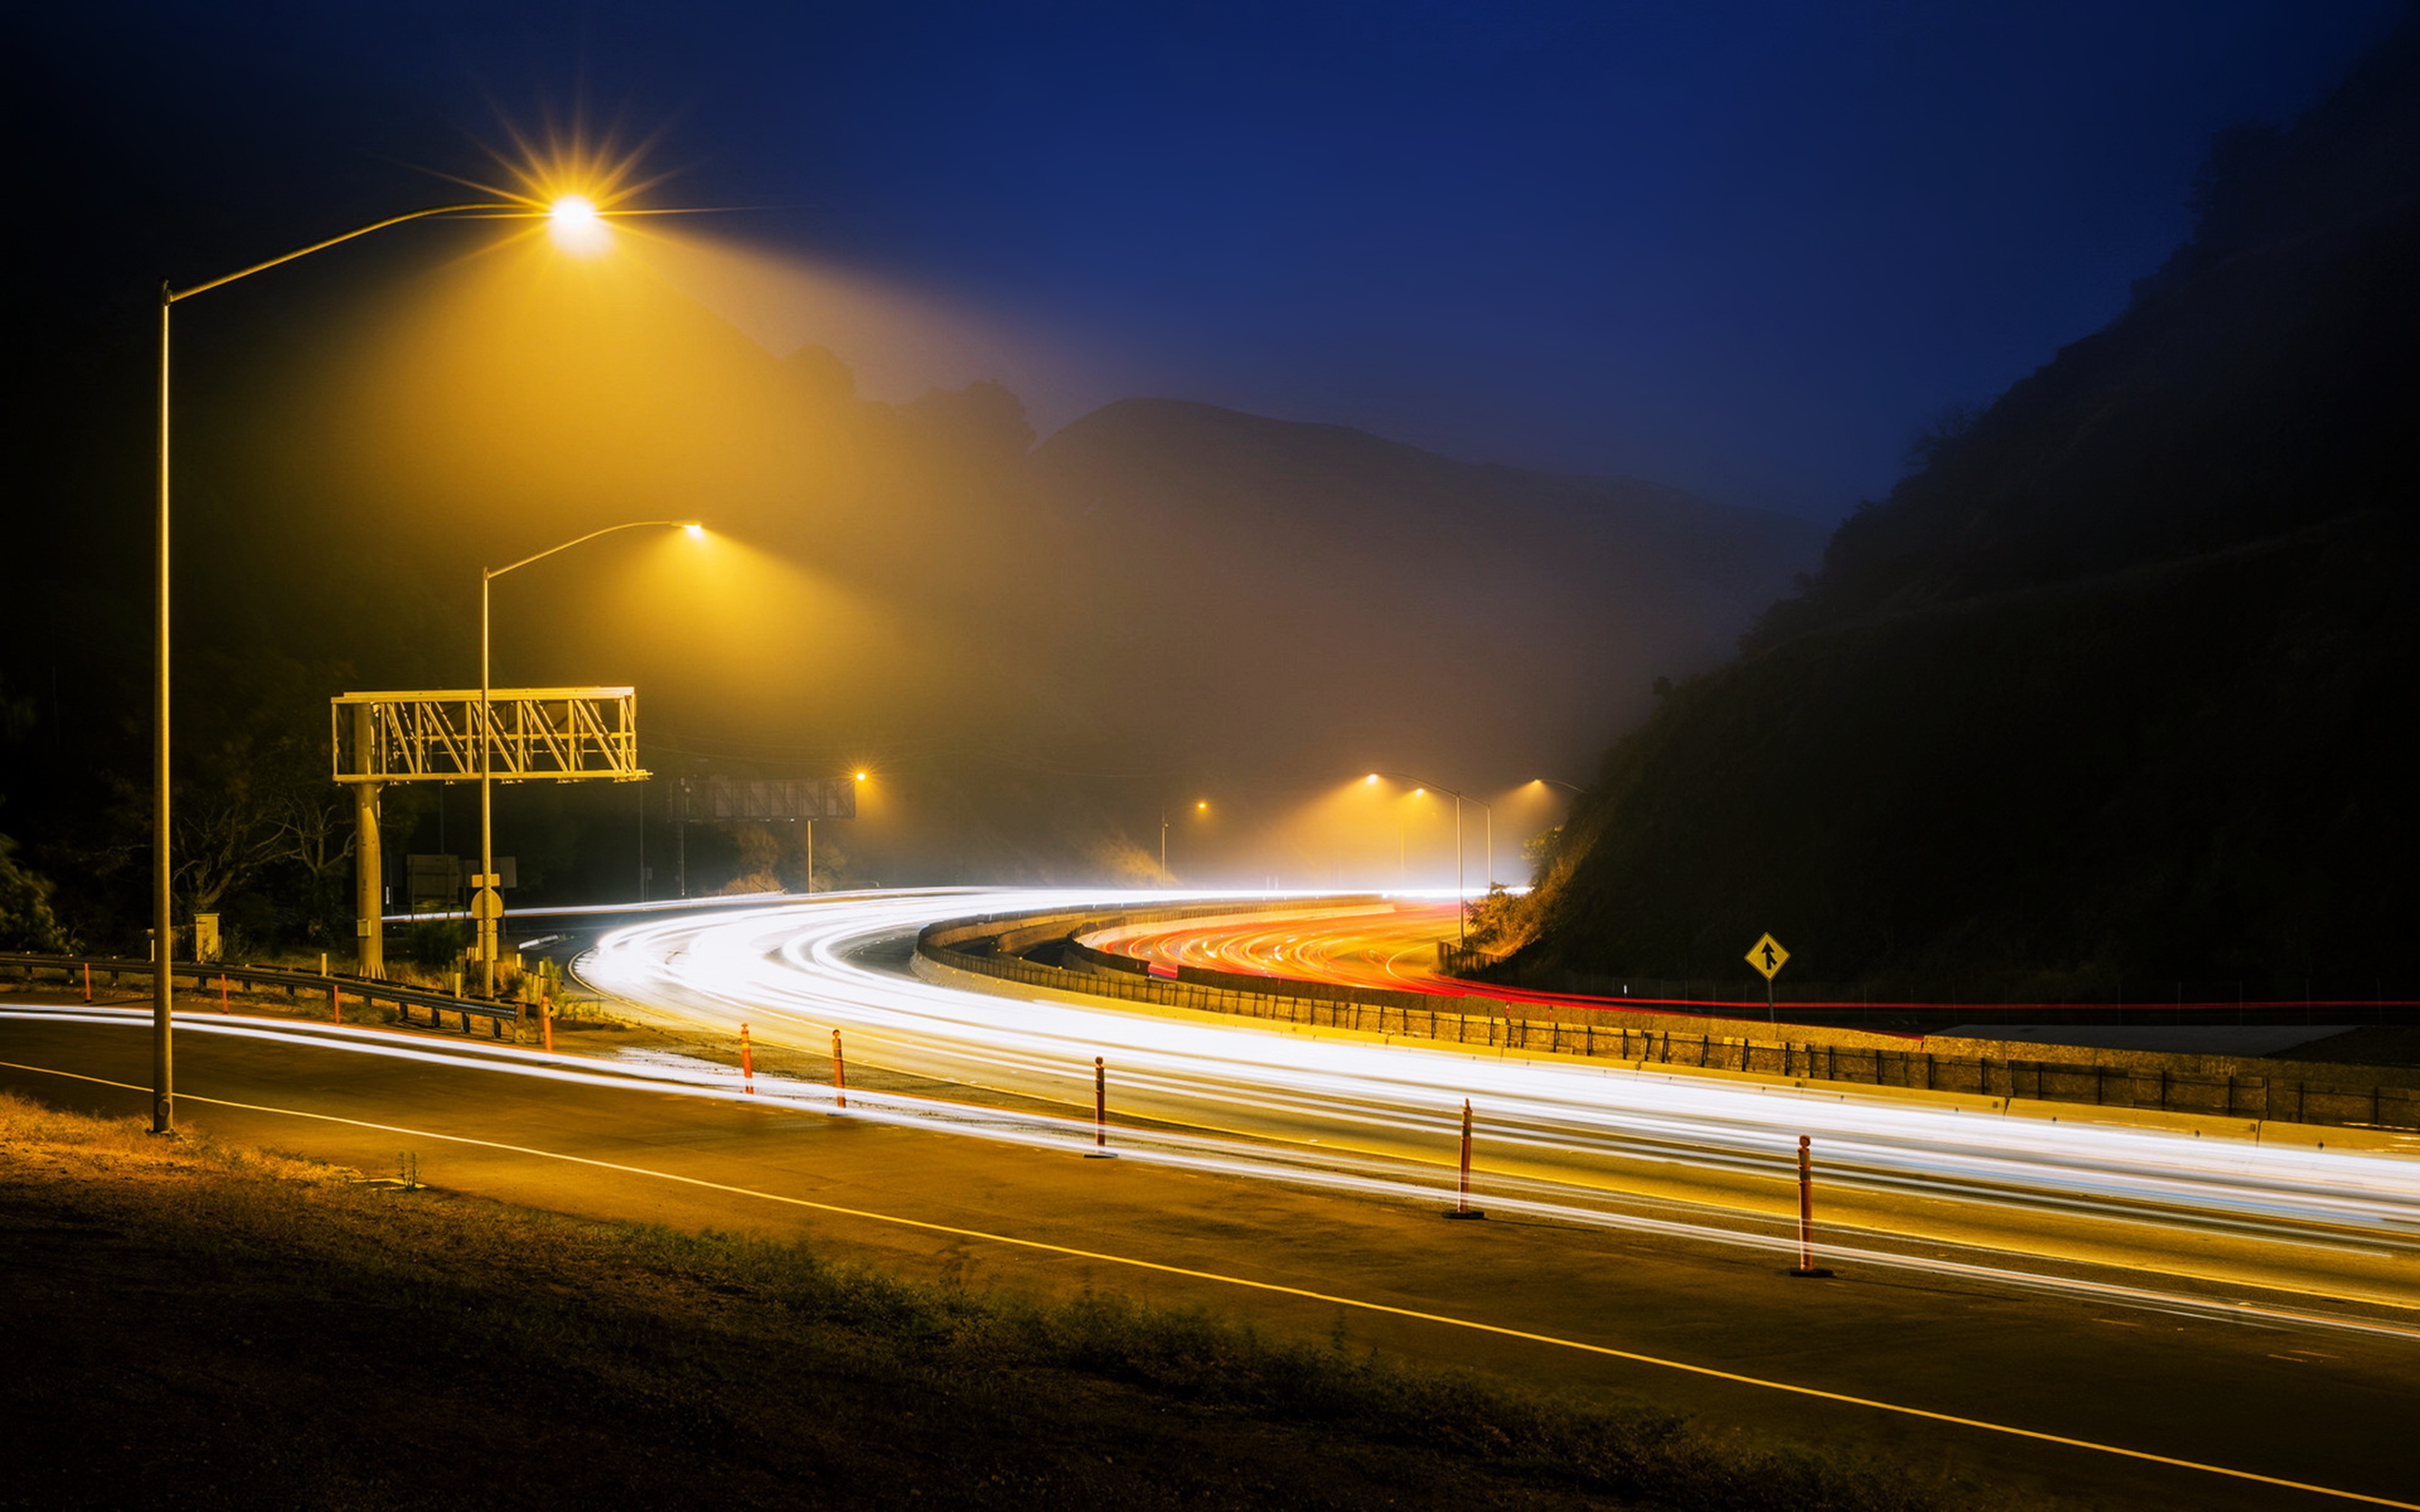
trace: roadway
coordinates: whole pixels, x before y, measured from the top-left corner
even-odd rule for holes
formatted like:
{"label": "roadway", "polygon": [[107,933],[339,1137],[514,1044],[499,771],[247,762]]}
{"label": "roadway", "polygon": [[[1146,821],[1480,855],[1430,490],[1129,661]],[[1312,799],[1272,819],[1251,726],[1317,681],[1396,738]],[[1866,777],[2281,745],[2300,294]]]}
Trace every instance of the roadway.
{"label": "roadway", "polygon": [[[2082,1107],[1896,1093],[1488,1053],[1093,1000],[1058,1001],[908,980],[898,970],[917,926],[982,910],[954,897],[875,899],[641,924],[619,930],[582,964],[586,980],[621,997],[700,1024],[818,1048],[839,1028],[854,1057],[972,1089],[1087,1107],[1094,1056],[1108,1061],[1112,1112],[1184,1132],[1164,1157],[1357,1190],[1375,1180],[1436,1185],[1452,1157],[1463,1099],[1477,1105],[1480,1167],[1490,1206],[1642,1231],[1708,1233],[1778,1256],[1792,1245],[1795,1140],[1808,1134],[1822,1173],[1827,1247],[1869,1261],[1937,1273],[1957,1267],[2068,1288],[2161,1286],[2183,1298],[2245,1287],[2310,1305],[2420,1319],[2420,1161],[2314,1146],[2328,1134],[2269,1129],[2258,1144],[2178,1119],[2151,1127]],[[1032,906],[1067,906],[1095,895],[1034,894]]]}
{"label": "roadway", "polygon": [[1466,992],[1464,984],[1440,980],[1435,969],[1435,946],[1455,933],[1456,903],[1405,900],[1377,907],[1307,920],[1299,917],[1212,923],[1187,921],[1127,927],[1084,935],[1084,942],[1108,951],[1158,964],[1392,990]]}
{"label": "roadway", "polygon": [[[2309,1497],[1587,1354],[1593,1346],[2387,1496],[2420,1487],[2420,1452],[2379,1430],[2420,1356],[2420,1296],[2410,1261],[2420,1232],[2420,1164],[2399,1155],[2226,1140],[2185,1130],[2011,1118],[1969,1100],[1889,1098],[1490,1054],[933,983],[903,975],[913,930],[935,918],[1078,902],[1071,893],[981,897],[867,896],[631,923],[582,960],[588,979],[717,1053],[559,1057],[426,1035],[190,1017],[179,1061],[188,1114],[215,1131],[384,1169],[408,1141],[441,1180],[549,1208],[834,1238],[881,1257],[1051,1288],[1088,1286],[1211,1306],[1547,1381],[1636,1394],[1734,1421],[1941,1456],[2046,1492],[2096,1487],[2124,1504],[2315,1505]],[[8,1086],[135,1110],[140,1096],[54,1073],[144,1081],[141,1015],[0,1012]],[[1800,1131],[1816,1138],[1827,1283],[1790,1280],[1790,1157]],[[1440,1224],[1462,1098],[1478,1104],[1480,1225]],[[738,1087],[728,1042],[740,1020],[802,1073]],[[1094,1055],[1109,1060],[1117,1162],[1086,1162],[1089,1105]],[[861,1077],[843,1117],[814,1061],[837,1027]],[[1373,1312],[1341,1295],[1548,1336],[1530,1343]]]}

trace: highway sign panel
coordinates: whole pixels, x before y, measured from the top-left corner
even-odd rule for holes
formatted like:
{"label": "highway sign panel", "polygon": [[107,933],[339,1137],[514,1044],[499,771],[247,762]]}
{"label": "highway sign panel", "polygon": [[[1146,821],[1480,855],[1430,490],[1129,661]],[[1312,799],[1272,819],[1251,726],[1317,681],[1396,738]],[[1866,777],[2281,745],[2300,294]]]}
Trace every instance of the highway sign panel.
{"label": "highway sign panel", "polygon": [[1774,979],[1789,958],[1789,953],[1768,932],[1748,950],[1745,960],[1770,981]]}

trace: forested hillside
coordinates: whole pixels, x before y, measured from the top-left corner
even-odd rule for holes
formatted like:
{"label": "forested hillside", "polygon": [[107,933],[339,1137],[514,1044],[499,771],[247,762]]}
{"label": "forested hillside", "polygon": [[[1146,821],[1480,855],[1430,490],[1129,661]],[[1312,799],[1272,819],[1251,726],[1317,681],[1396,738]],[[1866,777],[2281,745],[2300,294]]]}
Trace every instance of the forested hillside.
{"label": "forested hillside", "polygon": [[2397,947],[2412,915],[2413,759],[2403,705],[2420,665],[2420,615],[2412,588],[2420,409],[2420,28],[2410,19],[2323,102],[2288,129],[2239,128],[2221,136],[2195,188],[2196,232],[2107,328],[2074,344],[1977,415],[1947,419],[1918,443],[1908,477],[1840,527],[1804,593],[1769,609],[1732,665],[1681,685],[1644,729],[1613,748],[1502,942],[1522,947],[1507,970],[1745,976],[1741,952],[1767,929],[1793,949],[1792,977],[1940,995],[2164,995],[2172,983],[2285,993],[2420,982]]}

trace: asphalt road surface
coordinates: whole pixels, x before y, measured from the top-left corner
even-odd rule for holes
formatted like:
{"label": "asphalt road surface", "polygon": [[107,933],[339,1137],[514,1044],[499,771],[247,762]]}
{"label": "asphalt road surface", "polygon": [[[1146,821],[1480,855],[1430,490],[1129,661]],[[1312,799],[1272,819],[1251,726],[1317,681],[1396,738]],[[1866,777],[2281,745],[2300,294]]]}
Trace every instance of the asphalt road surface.
{"label": "asphalt road surface", "polygon": [[[821,1053],[837,1026],[859,1066],[964,1088],[946,1099],[858,1088],[845,1115],[822,1079],[761,1076],[749,1093],[731,1066],[701,1056],[555,1057],[449,1037],[188,1015],[179,1048],[185,1118],[220,1133],[386,1170],[411,1147],[436,1181],[565,1211],[817,1236],[896,1262],[1051,1289],[1095,1287],[1222,1309],[1579,1390],[1630,1393],[1757,1428],[1868,1443],[1966,1474],[2123,1505],[2325,1505],[2327,1496],[1805,1395],[1825,1392],[2403,1502],[2420,1501],[2420,1451],[2401,1429],[2420,1346],[2412,1262],[2420,1164],[2399,1155],[2007,1115],[1976,1099],[1863,1099],[1745,1079],[1653,1073],[970,990],[905,977],[906,943],[923,921],[1012,905],[1004,899],[894,895],[639,922],[612,934],[582,968],[601,987],[719,1039],[744,1018],[761,1042]],[[140,1013],[0,1009],[5,1085],[75,1104],[139,1112],[148,1052]],[[1791,1160],[1801,1131],[1815,1138],[1825,1281],[1794,1280]],[[1479,1109],[1478,1193],[1486,1223],[1441,1223],[1463,1098]],[[1094,1055],[1109,1061],[1114,1161],[1087,1161]]]}

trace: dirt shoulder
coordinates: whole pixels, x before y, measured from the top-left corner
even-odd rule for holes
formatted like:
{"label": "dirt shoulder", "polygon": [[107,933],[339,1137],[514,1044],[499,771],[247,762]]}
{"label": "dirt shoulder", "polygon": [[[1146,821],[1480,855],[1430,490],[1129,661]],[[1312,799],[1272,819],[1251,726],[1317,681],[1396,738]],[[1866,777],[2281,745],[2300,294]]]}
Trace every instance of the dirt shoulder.
{"label": "dirt shoulder", "polygon": [[1198,1313],[1159,1313],[1096,1297],[1063,1304],[909,1283],[827,1260],[806,1246],[564,1218],[247,1149],[150,1137],[135,1122],[76,1117],[0,1096],[0,1418],[12,1443],[0,1506],[603,1507],[647,1504],[1212,1507],[1622,1506],[1903,1509],[1931,1504],[1894,1473],[1704,1435],[1671,1418],[1577,1407],[1469,1376],[1416,1371],[1326,1343],[1273,1340]]}

